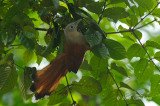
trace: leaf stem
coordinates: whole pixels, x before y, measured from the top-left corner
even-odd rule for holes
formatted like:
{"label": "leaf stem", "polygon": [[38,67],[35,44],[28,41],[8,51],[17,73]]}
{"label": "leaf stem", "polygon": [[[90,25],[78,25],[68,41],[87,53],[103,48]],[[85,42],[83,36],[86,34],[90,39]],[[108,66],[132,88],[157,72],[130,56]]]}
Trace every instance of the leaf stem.
{"label": "leaf stem", "polygon": [[107,67],[107,71],[110,75],[114,81],[117,87],[117,88],[121,95],[126,104],[126,106],[128,106],[128,104],[124,96],[121,91],[119,86],[118,85],[116,81],[111,73]]}
{"label": "leaf stem", "polygon": [[73,98],[71,88],[70,90],[70,86],[66,75],[65,74],[66,82],[67,82],[67,86],[69,90],[71,97],[72,101],[73,101],[72,105],[75,106],[76,102]]}
{"label": "leaf stem", "polygon": [[100,16],[99,17],[99,18],[98,25],[102,19],[103,13],[106,7],[106,4],[107,0],[105,0],[103,10],[102,8],[102,12]]}

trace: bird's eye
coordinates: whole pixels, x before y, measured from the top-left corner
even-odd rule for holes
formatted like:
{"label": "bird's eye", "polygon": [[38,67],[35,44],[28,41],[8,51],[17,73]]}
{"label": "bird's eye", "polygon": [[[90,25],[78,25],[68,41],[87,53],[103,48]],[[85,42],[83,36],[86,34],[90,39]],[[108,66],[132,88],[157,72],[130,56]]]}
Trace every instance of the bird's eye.
{"label": "bird's eye", "polygon": [[74,28],[74,26],[70,26],[70,28]]}

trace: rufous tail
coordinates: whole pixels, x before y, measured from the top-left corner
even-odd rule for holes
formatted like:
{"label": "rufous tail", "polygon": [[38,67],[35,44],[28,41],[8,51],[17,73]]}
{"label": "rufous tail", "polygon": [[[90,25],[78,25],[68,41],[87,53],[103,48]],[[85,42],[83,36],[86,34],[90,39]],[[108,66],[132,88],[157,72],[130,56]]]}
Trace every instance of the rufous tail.
{"label": "rufous tail", "polygon": [[30,86],[31,91],[35,92],[35,96],[36,100],[37,100],[44,97],[45,95],[49,95],[53,90],[55,90],[63,77],[68,71],[65,61],[66,54],[64,53],[63,53],[57,57],[47,66],[41,70],[40,71],[36,71],[33,75],[32,73],[32,77],[34,80],[34,82],[31,87]]}

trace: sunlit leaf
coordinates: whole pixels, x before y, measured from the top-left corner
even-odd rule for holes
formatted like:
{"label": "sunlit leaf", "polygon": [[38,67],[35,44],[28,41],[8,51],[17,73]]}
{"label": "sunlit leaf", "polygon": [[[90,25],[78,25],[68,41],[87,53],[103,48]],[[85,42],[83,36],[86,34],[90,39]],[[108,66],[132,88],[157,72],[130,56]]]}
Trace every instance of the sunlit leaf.
{"label": "sunlit leaf", "polygon": [[127,73],[125,69],[126,68],[124,68],[121,66],[117,66],[116,63],[112,63],[111,65],[111,69],[113,69],[117,71],[119,73],[127,77],[128,77]]}
{"label": "sunlit leaf", "polygon": [[127,53],[128,59],[130,60],[134,57],[141,57],[141,58],[145,56],[146,53],[142,47],[142,46],[136,43],[132,45],[128,48]]}
{"label": "sunlit leaf", "polygon": [[25,64],[29,63],[32,58],[34,54],[33,51],[27,50],[23,53],[24,64],[25,62]]}
{"label": "sunlit leaf", "polygon": [[152,96],[157,95],[160,93],[159,90],[160,92],[160,75],[153,75],[151,78],[151,94]]}
{"label": "sunlit leaf", "polygon": [[158,52],[156,52],[154,56],[155,59],[159,61],[160,61],[160,51]]}
{"label": "sunlit leaf", "polygon": [[135,0],[138,4],[139,5],[144,8],[148,9],[149,10],[153,8],[154,5],[155,7],[156,1],[154,0]]}
{"label": "sunlit leaf", "polygon": [[152,41],[148,40],[146,43],[146,47],[152,47],[158,49],[160,49],[160,44],[158,42],[154,41]]}
{"label": "sunlit leaf", "polygon": [[152,13],[152,15],[159,17],[160,17],[160,8],[155,9]]}
{"label": "sunlit leaf", "polygon": [[134,71],[136,78],[138,82],[144,82],[148,80],[153,74],[154,67],[153,63],[148,61],[147,59],[143,58],[139,60],[139,61],[136,65]]}

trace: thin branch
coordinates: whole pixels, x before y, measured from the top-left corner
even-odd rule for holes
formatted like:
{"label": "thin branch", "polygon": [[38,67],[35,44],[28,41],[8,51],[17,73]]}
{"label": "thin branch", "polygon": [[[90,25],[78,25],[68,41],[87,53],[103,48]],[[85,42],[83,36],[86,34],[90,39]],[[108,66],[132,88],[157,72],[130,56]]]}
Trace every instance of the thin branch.
{"label": "thin branch", "polygon": [[65,74],[66,82],[67,82],[67,86],[69,90],[71,97],[72,101],[73,101],[72,105],[75,106],[76,102],[73,98],[71,88],[70,90],[70,86],[68,82],[67,76]]}
{"label": "thin branch", "polygon": [[117,87],[117,88],[121,95],[126,104],[126,106],[128,106],[128,104],[124,96],[121,91],[119,86],[118,85],[116,81],[111,73],[107,67],[107,71],[110,75],[114,81]]}
{"label": "thin branch", "polygon": [[132,32],[133,34],[136,38],[142,47],[144,49],[148,56],[150,61],[152,61],[152,62],[156,67],[159,72],[160,72],[160,70],[156,64],[154,62],[146,49],[143,45],[140,40],[135,33],[134,30]]}
{"label": "thin branch", "polygon": [[104,33],[107,34],[113,34],[120,33],[131,32],[131,30],[127,30],[123,31],[113,32]]}
{"label": "thin branch", "polygon": [[142,18],[141,19],[133,28],[134,30],[135,28],[138,24],[139,24],[149,15],[157,8],[160,3],[160,2],[158,3],[157,4],[147,15],[146,15]]}
{"label": "thin branch", "polygon": [[24,70],[26,69],[22,67],[15,63],[13,64],[15,65]]}
{"label": "thin branch", "polygon": [[154,20],[142,26],[138,27],[133,30],[136,30],[142,28],[156,21],[156,19],[154,19]]}
{"label": "thin branch", "polygon": [[19,46],[23,44],[17,44],[15,45],[9,45],[12,46]]}
{"label": "thin branch", "polygon": [[37,30],[44,31],[48,31],[48,29],[42,28],[34,28]]}
{"label": "thin branch", "polygon": [[102,12],[100,16],[99,17],[99,18],[98,25],[102,19],[103,13],[106,7],[106,4],[107,0],[105,0],[103,10],[102,8]]}

